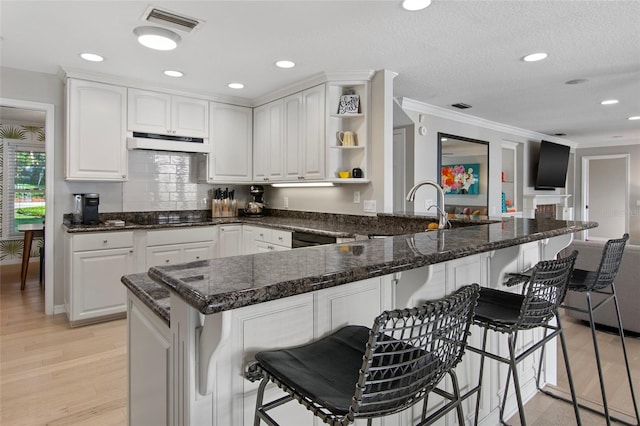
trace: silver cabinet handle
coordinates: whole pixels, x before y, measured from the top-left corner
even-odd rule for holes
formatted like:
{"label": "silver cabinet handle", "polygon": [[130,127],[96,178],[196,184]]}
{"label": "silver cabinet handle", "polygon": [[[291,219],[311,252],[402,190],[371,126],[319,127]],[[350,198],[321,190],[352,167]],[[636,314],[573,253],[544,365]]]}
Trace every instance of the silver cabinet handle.
{"label": "silver cabinet handle", "polygon": [[103,244],[107,244],[108,242],[109,241],[105,239],[104,241],[103,239]]}
{"label": "silver cabinet handle", "polygon": [[169,263],[170,261],[171,260],[167,259],[166,258],[165,263]]}

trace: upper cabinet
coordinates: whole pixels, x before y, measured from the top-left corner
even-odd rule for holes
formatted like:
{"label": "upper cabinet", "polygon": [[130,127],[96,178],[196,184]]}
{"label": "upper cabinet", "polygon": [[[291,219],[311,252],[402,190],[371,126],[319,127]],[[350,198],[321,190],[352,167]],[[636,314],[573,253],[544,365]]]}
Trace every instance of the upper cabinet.
{"label": "upper cabinet", "polygon": [[212,150],[208,157],[208,165],[207,182],[249,182],[253,181],[252,172],[252,108],[213,102],[210,105],[210,142]]}
{"label": "upper cabinet", "polygon": [[66,180],[101,181],[125,181],[127,176],[126,121],[127,89],[123,87],[89,81],[68,78],[66,90],[67,101],[66,106],[67,111],[66,160]]}
{"label": "upper cabinet", "polygon": [[[327,157],[327,180],[342,183],[370,183],[368,166],[369,124],[369,98],[370,86],[368,81],[356,81],[354,82],[328,82],[327,87],[327,114],[326,137],[328,150]],[[360,169],[362,177],[353,177],[353,169]],[[349,172],[349,178],[340,178],[337,172]]]}
{"label": "upper cabinet", "polygon": [[128,130],[140,132],[190,137],[209,138],[209,102],[205,100],[136,89],[128,89]]}
{"label": "upper cabinet", "polygon": [[254,111],[254,180],[267,182],[280,181],[323,180],[325,173],[325,85],[319,85],[258,107]]}

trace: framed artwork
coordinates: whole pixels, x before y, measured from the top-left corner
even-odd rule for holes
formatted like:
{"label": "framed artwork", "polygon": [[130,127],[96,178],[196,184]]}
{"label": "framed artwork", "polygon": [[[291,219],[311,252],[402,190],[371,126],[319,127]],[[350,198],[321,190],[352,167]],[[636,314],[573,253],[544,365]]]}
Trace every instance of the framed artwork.
{"label": "framed artwork", "polygon": [[352,94],[341,95],[339,105],[338,114],[357,114],[359,111],[359,95]]}
{"label": "framed artwork", "polygon": [[441,169],[441,185],[445,194],[458,195],[479,195],[479,164],[456,164],[454,165],[444,165]]}

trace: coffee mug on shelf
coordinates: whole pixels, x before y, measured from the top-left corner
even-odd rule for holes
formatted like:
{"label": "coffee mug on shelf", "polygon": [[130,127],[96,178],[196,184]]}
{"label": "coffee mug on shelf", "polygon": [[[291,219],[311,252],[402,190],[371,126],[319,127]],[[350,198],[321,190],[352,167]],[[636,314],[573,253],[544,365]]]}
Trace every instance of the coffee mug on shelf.
{"label": "coffee mug on shelf", "polygon": [[355,146],[355,136],[353,132],[351,131],[339,131],[337,135],[340,142],[342,146]]}

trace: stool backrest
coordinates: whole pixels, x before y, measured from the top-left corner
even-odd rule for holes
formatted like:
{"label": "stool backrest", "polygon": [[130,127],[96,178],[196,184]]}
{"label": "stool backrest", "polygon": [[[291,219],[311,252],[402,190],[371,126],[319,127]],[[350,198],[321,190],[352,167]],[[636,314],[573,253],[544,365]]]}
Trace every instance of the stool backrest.
{"label": "stool backrest", "polygon": [[417,308],[386,311],[377,317],[371,330],[352,405],[349,414],[356,418],[380,416],[400,411],[422,400],[461,359],[465,348],[479,292],[479,285],[473,284],[464,287],[443,299],[427,303]]}
{"label": "stool backrest", "polygon": [[603,248],[603,252],[600,264],[594,281],[588,283],[589,287],[588,290],[601,289],[607,287],[612,284],[619,270],[620,263],[621,264],[626,244],[629,238],[629,234],[625,233],[621,239],[611,239],[606,242]]}
{"label": "stool backrest", "polygon": [[574,250],[569,256],[555,260],[537,262],[529,281],[525,284],[524,297],[518,320],[513,329],[526,329],[538,327],[547,323],[556,313],[566,294],[569,280],[579,251]]}

